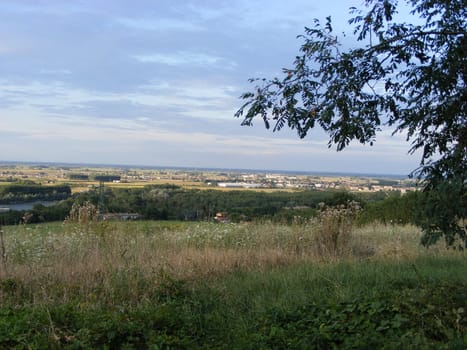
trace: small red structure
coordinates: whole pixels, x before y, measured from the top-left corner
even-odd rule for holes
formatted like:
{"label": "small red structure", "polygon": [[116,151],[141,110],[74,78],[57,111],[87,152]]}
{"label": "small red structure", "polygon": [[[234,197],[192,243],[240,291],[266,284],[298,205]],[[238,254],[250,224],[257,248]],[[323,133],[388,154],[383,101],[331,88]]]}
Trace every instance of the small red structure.
{"label": "small red structure", "polygon": [[228,222],[228,220],[226,214],[221,212],[218,212],[214,218],[215,220],[216,221],[224,223]]}

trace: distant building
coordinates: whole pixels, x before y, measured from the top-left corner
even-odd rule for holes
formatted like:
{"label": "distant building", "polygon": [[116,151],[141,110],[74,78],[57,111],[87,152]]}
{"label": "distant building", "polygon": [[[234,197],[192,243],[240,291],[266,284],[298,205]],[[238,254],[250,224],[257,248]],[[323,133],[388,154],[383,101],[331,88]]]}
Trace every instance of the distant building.
{"label": "distant building", "polygon": [[255,183],[235,182],[231,183],[220,183],[216,184],[220,187],[225,188],[260,188],[261,186],[261,184]]}

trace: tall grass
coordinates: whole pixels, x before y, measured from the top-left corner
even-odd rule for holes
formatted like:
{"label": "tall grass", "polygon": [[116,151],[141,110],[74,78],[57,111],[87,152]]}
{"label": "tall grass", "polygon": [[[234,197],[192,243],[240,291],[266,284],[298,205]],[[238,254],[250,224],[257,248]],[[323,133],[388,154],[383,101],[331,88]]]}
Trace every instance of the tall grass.
{"label": "tall grass", "polygon": [[[349,348],[362,348],[362,344],[376,341],[374,348],[427,348],[433,342],[465,345],[465,288],[467,284],[467,260],[464,252],[447,251],[441,244],[428,250],[419,246],[420,232],[414,226],[369,225],[332,236],[329,227],[316,220],[286,225],[272,223],[232,224],[164,222],[93,222],[11,226],[3,228],[4,249],[7,254],[2,262],[0,273],[0,348],[74,348],[183,349],[236,348],[241,349],[274,348],[344,348],[344,342],[350,342]],[[387,337],[395,346],[384,344]],[[322,249],[333,246],[337,242],[337,249]],[[339,240],[339,234],[344,234],[346,239]]]}
{"label": "tall grass", "polygon": [[0,274],[5,288],[0,288],[0,303],[9,304],[13,302],[30,304],[61,303],[77,300],[84,305],[120,303],[135,305],[145,300],[153,300],[158,292],[156,288],[170,280],[194,283],[201,281],[212,281],[232,273],[264,271],[289,266],[310,266],[313,270],[328,262],[356,261],[413,260],[421,257],[447,255],[447,251],[441,245],[427,250],[419,246],[420,233],[417,228],[410,226],[371,225],[354,231],[352,235],[346,238],[346,248],[339,255],[323,253],[321,234],[313,223],[282,225],[273,223],[251,224],[179,223],[167,224],[155,222],[131,222],[127,223],[91,222],[84,224],[53,224],[12,226],[4,228],[4,242],[6,254]]}

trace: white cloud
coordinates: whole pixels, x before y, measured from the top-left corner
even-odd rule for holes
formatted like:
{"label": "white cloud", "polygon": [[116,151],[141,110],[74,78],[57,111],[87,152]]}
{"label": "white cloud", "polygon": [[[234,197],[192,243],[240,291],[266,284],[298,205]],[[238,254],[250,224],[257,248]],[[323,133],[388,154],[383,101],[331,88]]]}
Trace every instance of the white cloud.
{"label": "white cloud", "polygon": [[201,25],[191,22],[185,20],[181,20],[172,18],[156,18],[152,19],[140,18],[134,18],[120,17],[115,19],[115,22],[130,28],[142,30],[153,31],[165,31],[169,30],[182,31],[201,31],[205,29]]}
{"label": "white cloud", "polygon": [[177,66],[183,66],[196,68],[197,67],[209,67],[223,70],[227,69],[231,70],[238,66],[236,63],[230,60],[217,55],[213,55],[199,52],[182,51],[178,51],[174,53],[160,53],[137,55],[133,55],[132,57],[139,62],[146,63],[158,64],[176,67]]}
{"label": "white cloud", "polygon": [[200,53],[196,53],[184,51],[180,51],[174,54],[158,54],[142,55],[138,55],[132,56],[137,60],[144,63],[157,63],[169,65],[173,66],[180,65],[186,65],[190,64],[195,65],[214,65],[219,63],[222,59],[221,57]]}
{"label": "white cloud", "polygon": [[72,71],[67,69],[43,69],[38,73],[46,75],[71,75],[72,73]]}

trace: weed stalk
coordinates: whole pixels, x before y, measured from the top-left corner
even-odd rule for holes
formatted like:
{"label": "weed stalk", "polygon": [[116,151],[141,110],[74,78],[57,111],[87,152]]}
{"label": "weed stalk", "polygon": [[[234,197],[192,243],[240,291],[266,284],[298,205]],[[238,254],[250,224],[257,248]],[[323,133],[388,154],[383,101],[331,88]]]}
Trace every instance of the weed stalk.
{"label": "weed stalk", "polygon": [[6,276],[8,272],[7,269],[7,255],[6,248],[4,240],[4,232],[2,227],[0,224],[0,248],[1,258],[3,269]]}

